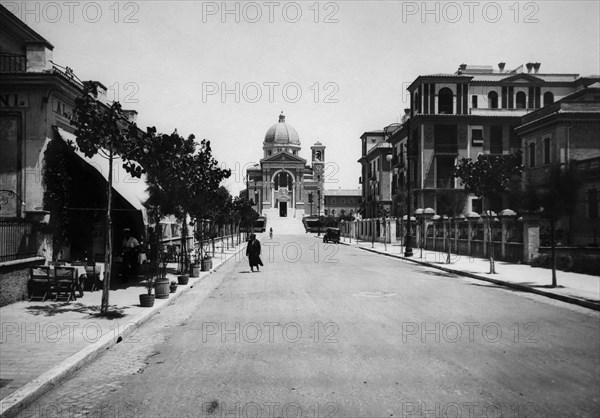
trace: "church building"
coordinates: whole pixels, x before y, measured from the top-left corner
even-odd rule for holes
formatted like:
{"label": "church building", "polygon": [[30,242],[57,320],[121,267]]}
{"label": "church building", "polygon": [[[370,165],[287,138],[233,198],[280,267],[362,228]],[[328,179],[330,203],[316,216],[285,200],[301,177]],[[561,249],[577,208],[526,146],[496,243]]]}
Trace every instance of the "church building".
{"label": "church building", "polygon": [[298,133],[292,126],[287,123],[282,112],[277,123],[272,126],[267,130],[263,143],[263,157],[257,165],[247,169],[247,182],[248,194],[255,204],[255,210],[269,219],[280,217],[300,218],[311,213],[317,214],[323,212],[323,192],[325,153],[325,146],[318,142],[311,146],[311,164],[307,165],[307,160],[300,156],[301,145]]}

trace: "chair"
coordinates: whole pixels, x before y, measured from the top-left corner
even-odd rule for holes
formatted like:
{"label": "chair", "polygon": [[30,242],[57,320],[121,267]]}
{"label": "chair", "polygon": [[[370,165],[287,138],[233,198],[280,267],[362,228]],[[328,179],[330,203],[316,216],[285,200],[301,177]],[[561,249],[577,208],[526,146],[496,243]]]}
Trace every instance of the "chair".
{"label": "chair", "polygon": [[101,267],[94,264],[89,264],[85,266],[86,272],[86,277],[85,286],[87,290],[89,284],[90,291],[94,291],[101,288],[103,283],[100,277]]}
{"label": "chair", "polygon": [[[42,303],[46,299],[47,295],[53,291],[52,281],[50,275],[50,270],[48,266],[39,266],[37,267],[30,267],[30,278],[28,282],[29,297],[27,301],[31,301],[35,298],[41,298]],[[38,291],[40,295],[43,292],[42,296],[37,295]]]}
{"label": "chair", "polygon": [[54,283],[56,294],[55,302],[60,298],[63,297],[67,298],[66,302],[70,302],[71,298],[76,299],[75,290],[77,287],[77,279],[74,268],[70,267],[56,266],[54,270],[55,274],[54,279]]}

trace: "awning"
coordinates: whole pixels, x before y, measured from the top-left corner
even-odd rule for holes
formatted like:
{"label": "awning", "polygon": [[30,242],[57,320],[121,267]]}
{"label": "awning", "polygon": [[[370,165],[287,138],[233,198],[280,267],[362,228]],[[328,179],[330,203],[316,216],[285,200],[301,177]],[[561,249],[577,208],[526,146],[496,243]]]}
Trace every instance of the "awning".
{"label": "awning", "polygon": [[[148,223],[147,212],[143,204],[148,198],[148,194],[146,191],[146,176],[142,174],[141,178],[135,178],[125,171],[118,157],[113,160],[113,190],[126,200],[135,209],[141,211],[143,221],[146,226]],[[108,159],[98,154],[90,158],[86,157],[76,146],[76,136],[57,126],[58,134],[66,141],[71,141],[75,146],[75,154],[79,157],[86,163],[91,166],[97,171],[108,181],[109,165]]]}

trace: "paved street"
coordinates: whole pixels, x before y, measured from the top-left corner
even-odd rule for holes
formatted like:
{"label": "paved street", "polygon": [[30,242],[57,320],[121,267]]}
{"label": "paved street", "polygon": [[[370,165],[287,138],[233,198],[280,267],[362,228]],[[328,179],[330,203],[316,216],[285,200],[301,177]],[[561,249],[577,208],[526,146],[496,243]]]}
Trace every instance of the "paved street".
{"label": "paved street", "polygon": [[142,326],[137,333],[112,348],[22,412],[22,416],[89,416],[316,417],[464,416],[595,416],[600,408],[600,353],[599,316],[597,312],[530,294],[525,294],[345,246],[323,245],[310,235],[262,237],[264,266],[259,273],[251,273],[245,259],[232,260]]}

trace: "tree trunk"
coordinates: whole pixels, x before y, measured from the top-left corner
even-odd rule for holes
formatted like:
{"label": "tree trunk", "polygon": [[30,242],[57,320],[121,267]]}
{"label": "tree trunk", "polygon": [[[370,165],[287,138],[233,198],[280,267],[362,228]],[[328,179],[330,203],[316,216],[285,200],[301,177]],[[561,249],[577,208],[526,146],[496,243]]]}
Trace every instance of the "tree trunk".
{"label": "tree trunk", "polygon": [[451,259],[451,236],[450,232],[452,229],[452,221],[453,220],[449,219],[448,224],[448,229],[446,234],[447,246],[447,258],[446,263],[450,265]]}
{"label": "tree trunk", "polygon": [[551,253],[552,275],[552,282],[551,287],[553,288],[557,287],[556,264],[556,260],[555,229],[555,225],[554,216],[551,215],[550,218],[551,240]]}
{"label": "tree trunk", "polygon": [[105,258],[105,275],[103,285],[103,290],[101,304],[101,315],[108,315],[109,299],[110,281],[112,266],[112,219],[111,215],[112,205],[112,179],[113,157],[112,144],[109,149],[109,162],[107,194],[107,210],[106,225]]}

